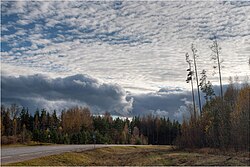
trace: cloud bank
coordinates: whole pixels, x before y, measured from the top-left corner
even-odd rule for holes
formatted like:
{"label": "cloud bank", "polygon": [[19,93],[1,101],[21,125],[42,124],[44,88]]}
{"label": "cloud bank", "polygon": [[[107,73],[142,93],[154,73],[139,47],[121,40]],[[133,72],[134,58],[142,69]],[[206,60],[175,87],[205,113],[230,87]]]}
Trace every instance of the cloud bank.
{"label": "cloud bank", "polygon": [[32,114],[37,108],[41,109],[44,108],[50,111],[56,110],[60,111],[67,108],[78,106],[89,107],[93,114],[102,114],[107,111],[114,115],[127,116],[142,116],[150,114],[155,116],[168,117],[180,120],[183,116],[177,114],[180,106],[185,105],[185,98],[188,97],[187,92],[181,91],[178,87],[175,92],[174,89],[162,89],[154,93],[134,94],[126,93],[122,87],[116,84],[111,84],[103,83],[98,80],[86,75],[79,75],[70,76],[63,78],[51,78],[44,75],[32,75],[15,77],[11,76],[2,76],[1,85],[2,83],[2,95],[1,100],[3,104],[8,105],[15,103],[19,105],[19,106],[28,107]]}
{"label": "cloud bank", "polygon": [[[90,76],[81,74],[64,77],[53,78],[43,75],[32,75],[15,77],[3,75],[1,79],[2,91],[1,98],[2,104],[6,105],[17,104],[17,105],[29,108],[31,113],[34,113],[37,108],[40,109],[44,108],[51,112],[55,109],[58,111],[72,107],[79,106],[90,108],[92,114],[102,114],[107,111],[111,113],[112,115],[129,117],[150,115],[169,118],[182,121],[184,115],[186,118],[189,116],[188,105],[192,105],[191,96],[191,92],[177,87],[167,87],[160,89],[156,92],[135,94],[134,93],[126,92],[124,88],[117,84],[105,83]],[[220,90],[220,86],[214,86],[214,92],[218,95]],[[201,92],[201,101],[203,105],[205,103],[204,94]],[[196,92],[195,94],[196,106],[198,101]],[[223,85],[223,90],[225,91],[228,85]]]}
{"label": "cloud bank", "polygon": [[16,103],[22,106],[28,107],[32,110],[39,108],[46,108],[50,110],[55,109],[62,110],[60,109],[76,106],[76,105],[89,107],[94,113],[103,113],[107,111],[118,114],[125,115],[123,116],[129,115],[132,109],[132,104],[133,100],[131,98],[130,100],[126,99],[126,94],[124,90],[119,85],[102,83],[97,80],[86,75],[76,75],[63,78],[57,78],[53,79],[42,75],[31,75],[29,76],[20,76],[18,77],[2,76],[1,85],[2,83],[2,102],[7,104]]}

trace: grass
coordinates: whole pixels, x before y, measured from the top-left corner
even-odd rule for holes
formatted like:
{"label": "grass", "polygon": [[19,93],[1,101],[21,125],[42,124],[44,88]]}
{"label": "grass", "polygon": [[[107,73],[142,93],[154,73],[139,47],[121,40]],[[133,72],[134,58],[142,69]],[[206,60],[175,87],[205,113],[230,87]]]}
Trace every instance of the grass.
{"label": "grass", "polygon": [[178,165],[178,166],[203,165],[230,166],[228,165],[237,166],[243,165],[246,166],[250,166],[250,161],[249,154],[243,154],[224,155],[201,151],[182,151],[174,150],[169,146],[129,146],[127,147],[113,147],[101,148],[93,150],[81,152],[74,152],[66,153],[39,158],[22,162],[14,163],[7,165],[16,166],[16,165],[23,166],[35,166],[33,165],[42,166],[51,166],[55,165],[60,166],[125,166],[162,166],[162,165],[166,166],[171,165],[171,166]]}
{"label": "grass", "polygon": [[34,142],[30,142],[26,144],[21,144],[19,143],[15,144],[1,145],[2,148],[19,147],[32,146],[42,146],[53,145],[55,144],[50,143],[46,143]]}

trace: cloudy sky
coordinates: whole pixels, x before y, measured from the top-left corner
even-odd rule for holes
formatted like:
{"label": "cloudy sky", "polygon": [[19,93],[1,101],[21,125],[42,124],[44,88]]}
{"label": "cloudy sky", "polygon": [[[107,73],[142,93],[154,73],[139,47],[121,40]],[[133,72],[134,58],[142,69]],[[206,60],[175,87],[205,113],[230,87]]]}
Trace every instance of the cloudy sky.
{"label": "cloudy sky", "polygon": [[250,59],[250,2],[218,1],[165,1],[131,2],[111,1],[107,2],[59,1],[44,2],[40,1],[31,2],[27,1],[1,1],[1,97],[2,103],[10,104],[15,103],[35,109],[36,108],[60,109],[78,105],[90,107],[93,113],[102,113],[106,111],[126,116],[150,114],[170,117],[178,120],[185,111],[185,106],[190,99],[190,85],[185,82],[187,65],[185,61],[185,52],[191,52],[190,47],[192,43],[197,47],[199,56],[198,61],[198,66],[200,73],[203,69],[207,70],[208,77],[214,85],[218,85],[218,74],[214,74],[211,52],[209,48],[215,35],[222,49],[221,58],[223,59],[222,68],[223,83],[228,83],[228,77],[237,75],[242,82],[250,72],[248,60]]}

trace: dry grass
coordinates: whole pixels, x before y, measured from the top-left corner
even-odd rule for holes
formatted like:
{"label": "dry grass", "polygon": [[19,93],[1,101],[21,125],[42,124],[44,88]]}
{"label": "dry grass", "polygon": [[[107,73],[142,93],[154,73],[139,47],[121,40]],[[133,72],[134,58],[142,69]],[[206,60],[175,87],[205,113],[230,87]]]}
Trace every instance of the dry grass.
{"label": "dry grass", "polygon": [[43,146],[54,145],[56,144],[48,143],[32,142],[34,141],[30,142],[26,144],[19,144],[21,143],[13,144],[1,145],[1,148],[9,148],[13,147],[14,148],[19,147],[34,146]]}
{"label": "dry grass", "polygon": [[54,155],[40,158],[22,162],[10,164],[9,165],[33,166],[36,165],[51,166],[55,165],[60,166],[125,166],[156,166],[181,165],[179,166],[188,165],[205,165],[205,166],[209,165],[230,166],[228,165],[237,166],[243,165],[248,167],[250,164],[249,156],[225,155],[216,154],[208,152],[203,153],[203,151],[182,151],[174,150],[168,146],[138,146],[134,147],[113,147],[101,148],[89,151],[80,152],[76,152],[66,153],[58,155]]}

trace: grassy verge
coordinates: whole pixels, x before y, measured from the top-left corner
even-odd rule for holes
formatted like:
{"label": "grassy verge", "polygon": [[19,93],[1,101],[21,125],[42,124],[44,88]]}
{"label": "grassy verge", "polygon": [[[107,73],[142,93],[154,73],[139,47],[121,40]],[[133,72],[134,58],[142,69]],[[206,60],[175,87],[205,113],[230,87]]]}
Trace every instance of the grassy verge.
{"label": "grassy verge", "polygon": [[23,144],[18,144],[20,143],[16,144],[11,144],[5,145],[1,145],[2,148],[17,147],[32,146],[42,146],[53,145],[55,145],[51,143],[47,143],[33,142],[29,142],[31,143]]}
{"label": "grassy verge", "polygon": [[32,166],[36,165],[51,166],[55,165],[60,166],[75,166],[73,165],[82,166],[125,166],[123,165],[132,166],[146,166],[151,165],[155,166],[164,165],[181,165],[210,165],[229,166],[227,165],[239,166],[241,165],[248,166],[250,165],[249,154],[233,155],[224,155],[204,152],[192,151],[182,151],[174,150],[168,146],[138,146],[134,147],[110,147],[81,152],[76,152],[66,153],[58,155],[54,155],[31,160],[23,162],[8,164],[12,166],[18,165],[25,166]]}

